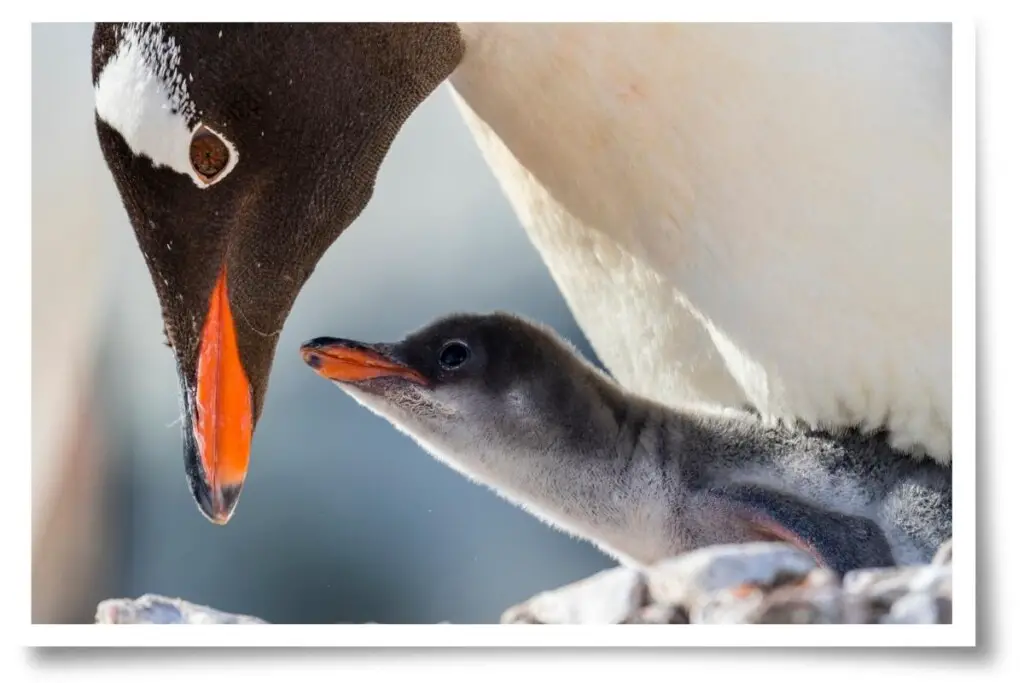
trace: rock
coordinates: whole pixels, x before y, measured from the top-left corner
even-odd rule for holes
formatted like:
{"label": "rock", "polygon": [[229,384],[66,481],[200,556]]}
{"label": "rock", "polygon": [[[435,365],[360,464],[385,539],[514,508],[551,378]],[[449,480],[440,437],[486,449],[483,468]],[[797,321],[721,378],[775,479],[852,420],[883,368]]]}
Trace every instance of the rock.
{"label": "rock", "polygon": [[938,565],[951,565],[952,559],[952,539],[949,539],[941,545],[933,559],[931,564]]}
{"label": "rock", "polygon": [[683,607],[697,624],[694,613],[703,610],[705,602],[714,598],[717,592],[727,589],[740,589],[747,585],[757,589],[800,581],[817,566],[814,559],[799,549],[783,543],[760,543],[752,543],[706,547],[656,564],[647,570],[648,587],[652,601]]}
{"label": "rock", "polygon": [[888,614],[883,616],[880,621],[884,623],[897,624],[934,624],[939,623],[939,608],[935,597],[923,592],[914,592],[906,595],[895,602]]}
{"label": "rock", "polygon": [[[626,566],[607,570],[571,584],[544,592],[503,612],[500,623],[551,624],[841,624],[952,624],[952,586],[951,545],[946,543],[929,565],[854,570],[841,579],[830,570],[817,567],[813,559],[801,550],[783,543],[752,543],[706,547],[659,563],[640,571]],[[176,599],[147,594],[135,600],[106,600],[97,607],[96,623],[121,623],[242,624],[266,622],[251,616],[233,614]]]}
{"label": "rock", "polygon": [[[642,582],[632,570],[612,570],[566,587],[546,592],[506,613],[504,623],[551,623],[710,624],[951,623],[951,567],[937,564],[855,570],[841,579],[835,572],[817,567],[810,555],[783,543],[752,543],[708,547],[656,564],[640,574],[646,577],[646,595],[638,589]],[[627,585],[638,586],[630,599],[625,599]],[[625,577],[631,577],[639,583],[629,585]],[[596,603],[588,608],[583,602],[594,599]],[[580,620],[587,614],[588,622]]]}
{"label": "rock", "polygon": [[802,624],[841,623],[843,614],[842,593],[838,579],[832,571],[818,568],[808,573],[804,579],[795,583],[769,587],[743,583],[739,587],[720,591],[703,601],[691,616],[692,623],[738,624],[743,623]]}
{"label": "rock", "polygon": [[644,605],[647,593],[643,575],[637,570],[627,567],[618,567],[603,571],[557,590],[541,593],[529,601],[508,609],[501,617],[501,623],[586,624],[616,624],[623,623]]}
{"label": "rock", "polygon": [[751,616],[764,601],[764,593],[760,588],[749,584],[741,584],[735,588],[722,590],[707,596],[701,596],[695,600],[690,613],[690,622],[697,624],[726,624],[747,623]]}
{"label": "rock", "polygon": [[784,585],[768,592],[761,604],[748,617],[743,623],[782,624],[816,624],[845,623],[847,611],[841,584],[837,575],[832,571],[816,567],[803,581],[790,585]]}
{"label": "rock", "polygon": [[952,581],[950,564],[931,564],[927,565],[877,569],[864,569],[848,573],[843,582],[848,600],[857,605],[865,615],[860,621],[868,623],[951,623]]}
{"label": "rock", "polygon": [[95,620],[96,624],[263,624],[267,622],[252,616],[232,614],[178,599],[150,594],[146,594],[137,599],[111,599],[103,601],[98,605]]}
{"label": "rock", "polygon": [[910,590],[909,585],[911,580],[922,570],[918,567],[900,567],[896,568],[870,569],[861,569],[852,571],[846,574],[843,582],[844,588],[849,594],[865,598],[882,603],[890,604]]}
{"label": "rock", "polygon": [[952,624],[952,600],[943,596],[936,596],[936,603],[938,610],[938,618],[937,623],[942,624]]}
{"label": "rock", "polygon": [[629,618],[625,623],[636,624],[682,624],[689,623],[687,615],[679,608],[674,606],[662,604],[653,604],[643,607]]}

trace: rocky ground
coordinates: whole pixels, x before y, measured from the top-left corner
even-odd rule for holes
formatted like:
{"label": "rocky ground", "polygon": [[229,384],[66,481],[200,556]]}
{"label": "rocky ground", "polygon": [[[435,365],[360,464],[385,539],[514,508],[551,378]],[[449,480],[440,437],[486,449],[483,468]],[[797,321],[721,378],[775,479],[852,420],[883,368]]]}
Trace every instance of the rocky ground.
{"label": "rocky ground", "polygon": [[[707,547],[660,563],[645,570],[618,567],[541,594],[506,610],[500,617],[500,623],[559,624],[615,624],[638,623],[677,624],[795,623],[810,624],[843,623],[882,623],[949,624],[952,618],[951,540],[942,547],[930,565],[852,571],[842,578],[816,566],[811,557],[794,547],[779,543],[756,543]],[[266,624],[256,617],[230,614],[177,599],[146,594],[138,599],[115,599],[103,601],[97,608],[96,623]]]}

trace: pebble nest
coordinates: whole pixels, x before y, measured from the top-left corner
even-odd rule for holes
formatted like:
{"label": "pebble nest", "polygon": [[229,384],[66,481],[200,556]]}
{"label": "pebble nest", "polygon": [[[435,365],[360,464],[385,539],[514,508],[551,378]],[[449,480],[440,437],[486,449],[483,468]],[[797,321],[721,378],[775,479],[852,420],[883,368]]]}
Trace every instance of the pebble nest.
{"label": "pebble nest", "polygon": [[[499,623],[554,624],[925,624],[952,624],[952,540],[941,546],[931,564],[856,570],[843,576],[819,567],[805,552],[784,543],[753,543],[705,547],[642,569],[621,566],[601,572],[571,584],[539,594],[503,612]],[[233,614],[174,598],[148,594],[135,599],[109,599],[98,604],[96,624],[259,624],[267,622],[252,616]]]}

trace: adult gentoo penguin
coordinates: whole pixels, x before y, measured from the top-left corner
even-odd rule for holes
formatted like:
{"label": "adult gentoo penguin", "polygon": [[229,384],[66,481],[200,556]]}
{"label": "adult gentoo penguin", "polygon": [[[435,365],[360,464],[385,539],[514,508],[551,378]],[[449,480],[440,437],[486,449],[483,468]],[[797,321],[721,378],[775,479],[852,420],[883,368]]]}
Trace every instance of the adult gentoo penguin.
{"label": "adult gentoo penguin", "polygon": [[279,332],[301,288],[322,255],[368,203],[381,160],[403,122],[426,96],[448,78],[460,110],[525,228],[602,362],[629,389],[672,406],[691,402],[752,407],[765,418],[820,427],[886,428],[900,452],[950,462],[951,380],[951,36],[949,26],[900,24],[477,24],[97,24],[94,35],[93,72],[98,138],[153,278],[180,377],[186,468],[193,495],[207,518],[226,523],[241,491]]}
{"label": "adult gentoo penguin", "polygon": [[895,455],[884,439],[850,430],[840,435],[797,432],[781,425],[768,426],[749,413],[693,408],[676,410],[621,389],[549,329],[517,316],[499,312],[490,314],[456,314],[439,318],[395,343],[368,343],[322,336],[301,346],[307,364],[443,462],[557,528],[590,541],[620,562],[647,565],[708,545],[770,539],[792,543],[807,550],[822,565],[841,573],[859,568],[928,563],[952,532],[952,470],[929,459],[917,461]]}

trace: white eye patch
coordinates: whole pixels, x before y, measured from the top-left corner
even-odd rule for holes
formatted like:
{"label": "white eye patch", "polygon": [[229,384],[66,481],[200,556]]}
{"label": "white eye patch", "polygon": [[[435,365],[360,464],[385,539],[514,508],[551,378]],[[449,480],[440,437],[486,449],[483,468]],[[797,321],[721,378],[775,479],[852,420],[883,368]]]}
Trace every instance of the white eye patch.
{"label": "white eye patch", "polygon": [[[133,153],[149,158],[156,167],[166,167],[190,177],[198,188],[207,188],[228,176],[238,162],[238,152],[234,145],[222,134],[208,126],[198,123],[190,127],[188,121],[197,119],[195,107],[189,96],[185,78],[179,70],[180,49],[172,37],[167,36],[158,24],[132,24],[125,27],[120,37],[116,54],[110,58],[97,79],[94,90],[97,116],[120,134]],[[213,178],[205,178],[196,172],[190,160],[190,148],[193,135],[201,127],[217,136],[229,150],[229,159],[224,168]]]}

